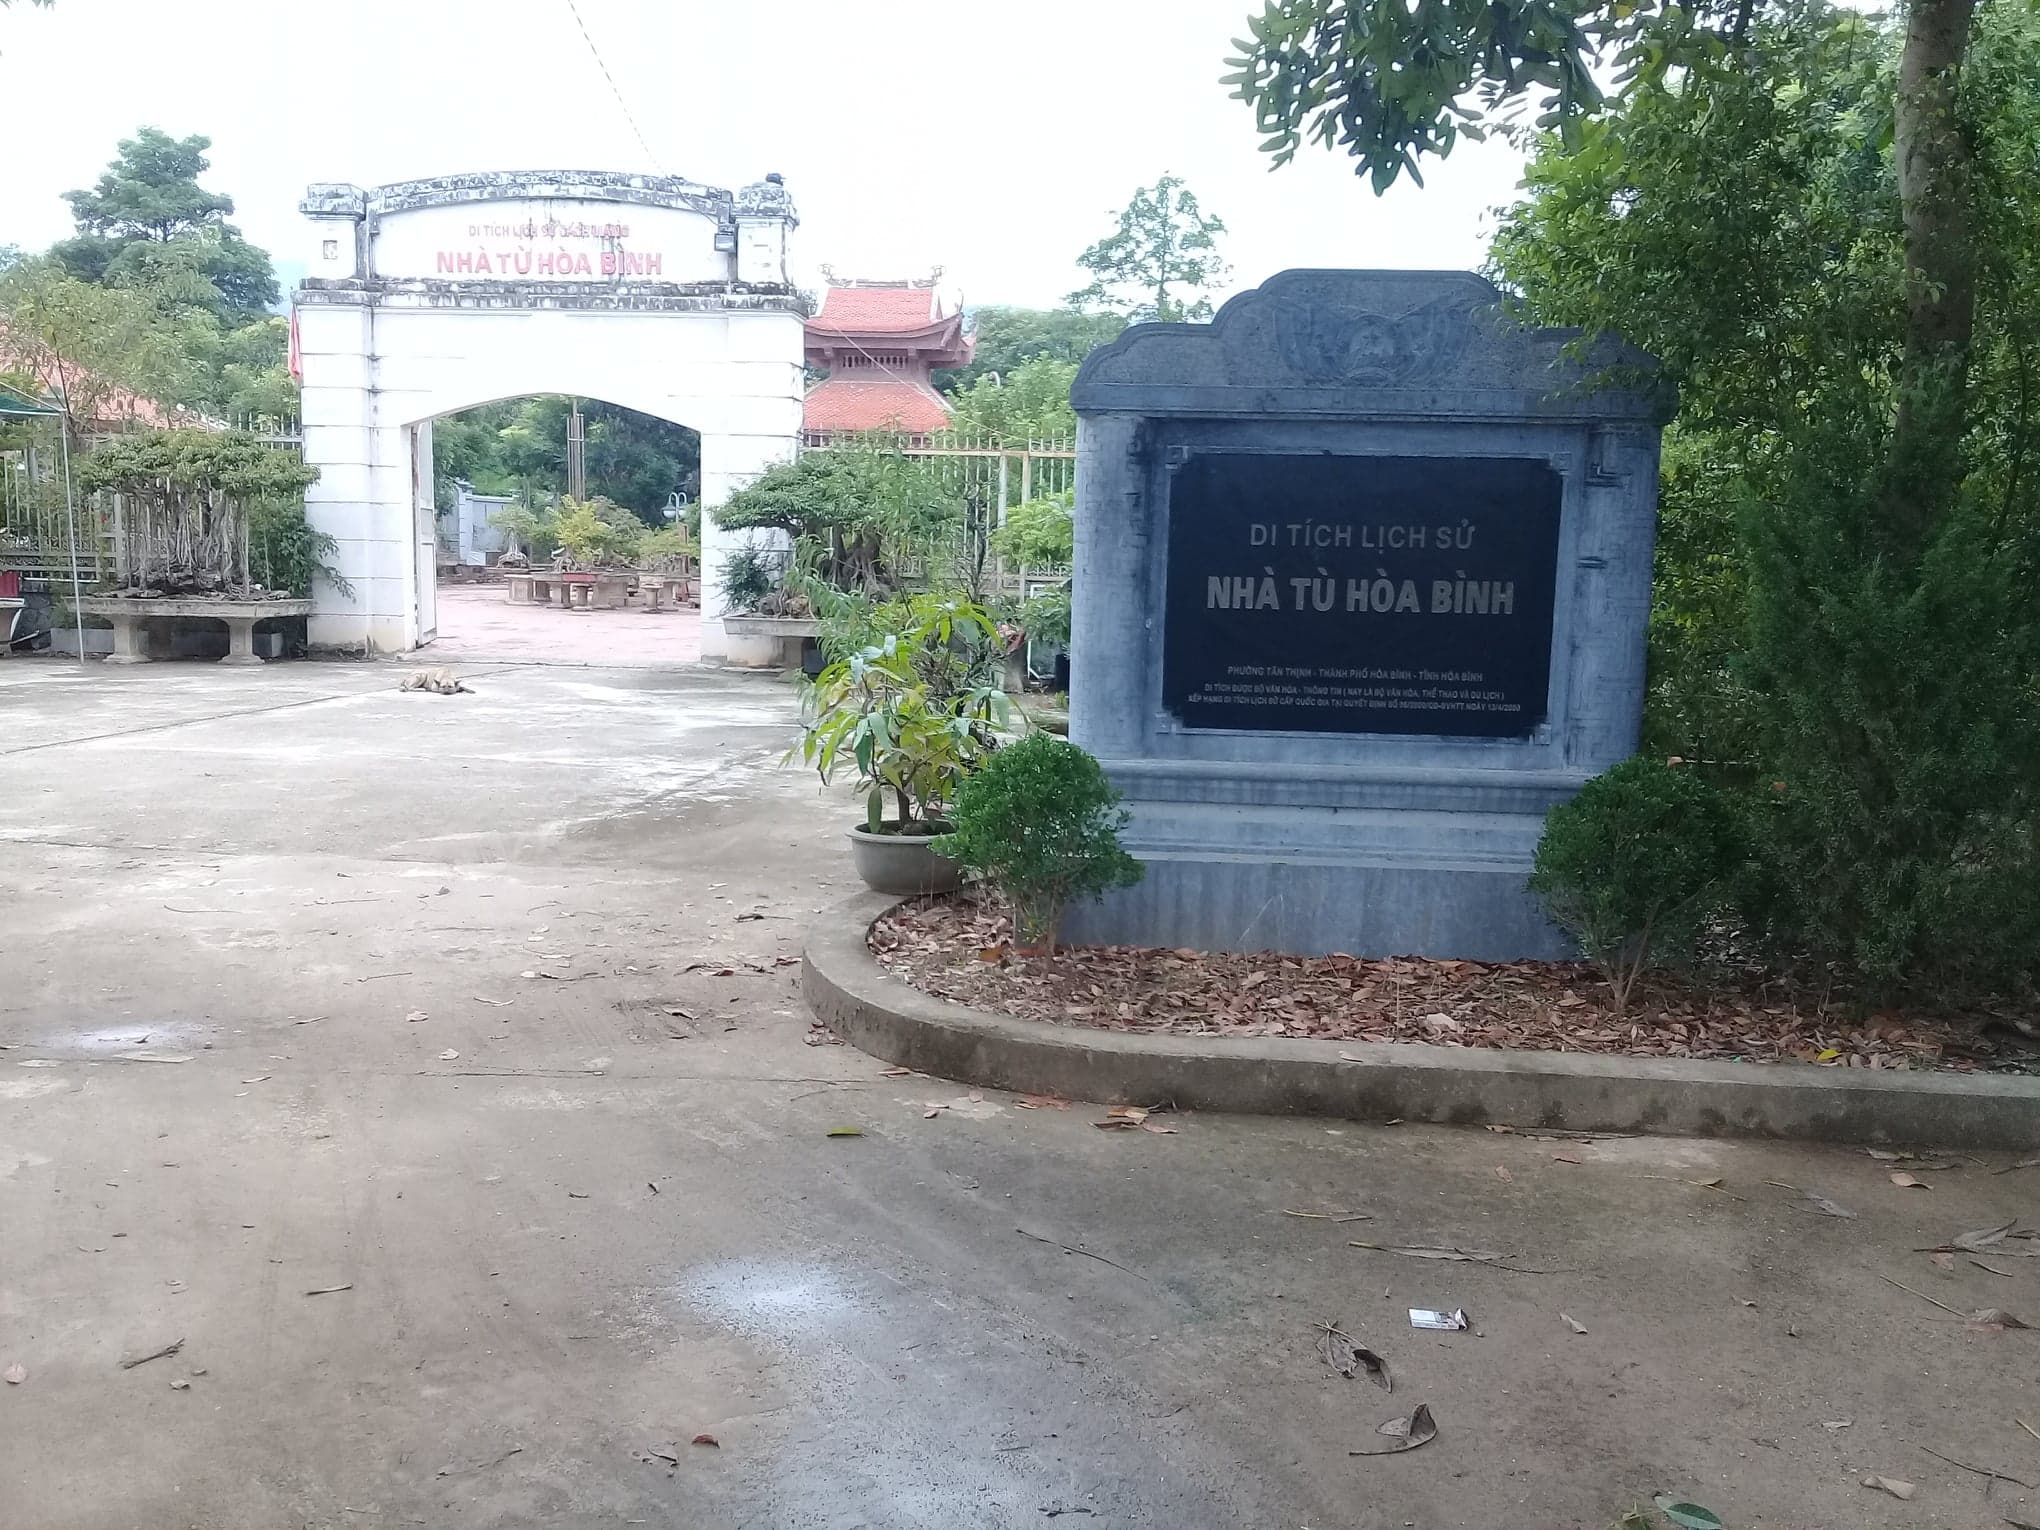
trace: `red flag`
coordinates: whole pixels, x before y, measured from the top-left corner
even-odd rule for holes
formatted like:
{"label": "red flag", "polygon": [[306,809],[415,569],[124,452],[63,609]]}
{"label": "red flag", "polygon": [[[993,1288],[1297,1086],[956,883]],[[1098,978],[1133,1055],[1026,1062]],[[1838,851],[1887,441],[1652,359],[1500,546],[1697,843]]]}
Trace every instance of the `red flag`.
{"label": "red flag", "polygon": [[287,367],[290,376],[301,386],[303,382],[302,357],[300,345],[298,311],[294,304],[289,315]]}

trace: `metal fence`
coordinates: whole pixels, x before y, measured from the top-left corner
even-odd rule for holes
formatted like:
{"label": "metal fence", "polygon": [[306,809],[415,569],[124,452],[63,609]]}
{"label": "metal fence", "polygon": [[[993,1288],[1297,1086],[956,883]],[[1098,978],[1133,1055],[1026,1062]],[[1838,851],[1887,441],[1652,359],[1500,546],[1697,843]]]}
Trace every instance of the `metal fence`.
{"label": "metal fence", "polygon": [[[0,569],[18,571],[32,588],[59,576],[68,583],[71,567],[71,525],[67,511],[57,427],[37,425],[31,433],[44,441],[0,452]],[[81,575],[98,583],[108,549],[104,537],[97,535],[92,507],[80,499],[77,547]]]}

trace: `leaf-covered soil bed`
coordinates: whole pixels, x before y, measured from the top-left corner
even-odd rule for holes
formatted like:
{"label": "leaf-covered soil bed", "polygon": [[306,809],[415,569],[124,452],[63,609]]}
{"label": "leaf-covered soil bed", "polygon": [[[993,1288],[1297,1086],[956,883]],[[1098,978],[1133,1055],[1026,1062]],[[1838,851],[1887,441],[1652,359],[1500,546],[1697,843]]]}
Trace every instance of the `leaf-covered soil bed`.
{"label": "leaf-covered soil bed", "polygon": [[2031,1015],[1985,1011],[1949,1015],[1866,1011],[1817,988],[1756,971],[1717,970],[1703,976],[1646,978],[1623,1018],[1614,1016],[1605,985],[1585,964],[1231,954],[1135,947],[1067,947],[1051,958],[1016,954],[1006,913],[995,902],[966,894],[905,902],[873,925],[869,946],[883,968],[930,995],[1025,1018],[1109,1030],[1223,1037],[1285,1037],[1708,1059],[1805,1062],[1851,1067],[2040,1073],[2040,1026]]}

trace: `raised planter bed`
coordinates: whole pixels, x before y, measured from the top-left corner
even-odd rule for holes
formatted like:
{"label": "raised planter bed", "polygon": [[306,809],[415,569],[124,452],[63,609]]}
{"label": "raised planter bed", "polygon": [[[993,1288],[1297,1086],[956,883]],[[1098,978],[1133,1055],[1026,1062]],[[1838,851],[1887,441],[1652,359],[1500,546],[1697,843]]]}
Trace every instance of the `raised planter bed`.
{"label": "raised planter bed", "polygon": [[2030,1152],[2040,1137],[2040,1076],[1713,1060],[1261,1035],[1192,1035],[1166,1030],[1113,1030],[1024,1018],[930,995],[889,972],[870,949],[871,927],[901,900],[867,893],[828,911],[810,932],[803,967],[804,992],[814,1013],[847,1041],[889,1062],[986,1087],[1098,1101],[1235,1111],[1629,1133],[1767,1137]]}

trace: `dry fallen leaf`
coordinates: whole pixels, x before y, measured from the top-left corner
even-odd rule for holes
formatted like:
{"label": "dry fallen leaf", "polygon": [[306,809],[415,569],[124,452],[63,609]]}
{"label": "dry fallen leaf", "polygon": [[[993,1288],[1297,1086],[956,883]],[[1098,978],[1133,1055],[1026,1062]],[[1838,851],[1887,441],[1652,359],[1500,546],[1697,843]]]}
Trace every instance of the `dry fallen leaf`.
{"label": "dry fallen leaf", "polygon": [[1902,1500],[1911,1500],[1915,1495],[1916,1489],[1913,1483],[1872,1474],[1862,1478],[1862,1486],[1878,1489]]}
{"label": "dry fallen leaf", "polygon": [[17,1386],[23,1384],[27,1378],[27,1370],[18,1362],[8,1364],[4,1371],[0,1371],[0,1380],[4,1380],[7,1385]]}
{"label": "dry fallen leaf", "polygon": [[1497,1165],[1494,1169],[1495,1176],[1504,1182],[1513,1182],[1514,1176],[1504,1165]]}
{"label": "dry fallen leaf", "polygon": [[1893,1185],[1903,1188],[1932,1188],[1924,1181],[1919,1179],[1912,1174],[1901,1171],[1892,1171],[1889,1176],[1890,1181]]}
{"label": "dry fallen leaf", "polygon": [[1384,1360],[1370,1349],[1356,1345],[1352,1353],[1367,1376],[1386,1391],[1393,1392],[1392,1378]]}
{"label": "dry fallen leaf", "polygon": [[690,1443],[699,1446],[719,1448],[719,1441],[714,1435],[704,1432],[695,1435]]}
{"label": "dry fallen leaf", "polygon": [[1436,1438],[1437,1428],[1427,1404],[1420,1404],[1408,1416],[1392,1419],[1380,1426],[1378,1433],[1388,1437],[1394,1442],[1380,1449],[1348,1451],[1351,1456],[1383,1455],[1416,1449]]}
{"label": "dry fallen leaf", "polygon": [[2002,1308],[1991,1307],[1975,1310],[1967,1325],[1972,1331],[1997,1332],[2008,1330],[2028,1330],[2032,1326]]}
{"label": "dry fallen leaf", "polygon": [[439,1060],[446,1061],[458,1060],[460,1054],[456,1049],[448,1048],[442,1051],[439,1055]]}
{"label": "dry fallen leaf", "polygon": [[422,1022],[428,1019],[427,1012],[415,1009],[408,1012],[405,1017],[406,1021],[412,1023]]}
{"label": "dry fallen leaf", "polygon": [[1066,1110],[1070,1108],[1070,1101],[1053,1095],[1032,1094],[1022,1096],[1015,1102],[1018,1108],[1027,1109],[1049,1108]]}
{"label": "dry fallen leaf", "polygon": [[1562,1312],[1558,1314],[1576,1335],[1586,1335],[1588,1331],[1584,1325],[1569,1315]]}
{"label": "dry fallen leaf", "polygon": [[1583,1160],[1576,1156],[1564,1153],[1556,1153],[1552,1155],[1553,1161],[1577,1166],[1583,1165]]}

